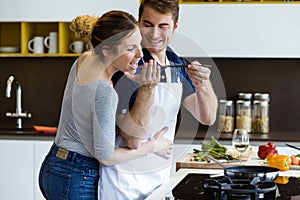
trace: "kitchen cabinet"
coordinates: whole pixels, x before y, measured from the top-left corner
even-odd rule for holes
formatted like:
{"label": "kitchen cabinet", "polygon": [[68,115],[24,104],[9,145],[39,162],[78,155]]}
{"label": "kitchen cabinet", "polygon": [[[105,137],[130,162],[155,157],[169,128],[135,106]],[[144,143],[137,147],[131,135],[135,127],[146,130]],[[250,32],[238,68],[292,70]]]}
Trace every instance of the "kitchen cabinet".
{"label": "kitchen cabinet", "polygon": [[[76,40],[73,33],[69,30],[70,22],[0,22],[0,56],[7,57],[7,56],[14,57],[36,57],[38,56],[43,57],[48,56],[52,57],[63,56],[63,57],[70,56],[76,56],[80,55],[69,52],[69,45],[72,41]],[[30,52],[28,48],[28,43],[34,36],[38,36],[47,37],[50,32],[58,32],[58,53],[52,54],[47,53],[49,49],[45,48],[44,54],[35,54]],[[4,47],[12,47],[16,49],[8,49]]]}
{"label": "kitchen cabinet", "polygon": [[1,180],[0,183],[0,195],[1,199],[20,200],[18,199],[44,200],[39,188],[38,181],[38,176],[41,164],[45,156],[48,152],[53,142],[52,140],[46,141],[20,140],[0,140],[0,160],[1,158],[0,173]]}
{"label": "kitchen cabinet", "polygon": [[33,154],[33,141],[5,140],[0,140],[0,158],[1,162],[0,169],[0,178],[1,176],[0,185],[0,195],[1,199],[19,200],[22,199],[33,199],[33,190],[32,186],[34,185],[33,172],[33,163],[34,159]]}
{"label": "kitchen cabinet", "polygon": [[34,158],[34,185],[33,189],[34,195],[34,200],[44,200],[44,198],[40,190],[38,182],[38,178],[41,165],[46,155],[49,151],[50,148],[53,143],[53,141],[34,141],[34,150],[33,154]]}

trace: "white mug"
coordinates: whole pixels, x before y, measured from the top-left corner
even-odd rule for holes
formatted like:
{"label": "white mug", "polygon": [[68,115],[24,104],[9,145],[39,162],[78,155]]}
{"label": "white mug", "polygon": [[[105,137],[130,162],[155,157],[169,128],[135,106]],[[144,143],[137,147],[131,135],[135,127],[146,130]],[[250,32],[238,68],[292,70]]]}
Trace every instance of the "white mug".
{"label": "white mug", "polygon": [[[33,39],[29,40],[28,45],[28,49],[32,52],[38,54],[43,54],[44,52],[44,38],[41,36],[35,36]],[[33,42],[33,46],[32,48],[32,44]]]}
{"label": "white mug", "polygon": [[46,37],[44,41],[44,45],[49,49],[48,52],[49,53],[56,53],[58,52],[57,37],[57,32],[51,32],[50,31],[49,36]]}
{"label": "white mug", "polygon": [[82,53],[84,49],[84,42],[82,41],[76,41],[72,42],[69,46],[69,48],[72,52],[77,53]]}

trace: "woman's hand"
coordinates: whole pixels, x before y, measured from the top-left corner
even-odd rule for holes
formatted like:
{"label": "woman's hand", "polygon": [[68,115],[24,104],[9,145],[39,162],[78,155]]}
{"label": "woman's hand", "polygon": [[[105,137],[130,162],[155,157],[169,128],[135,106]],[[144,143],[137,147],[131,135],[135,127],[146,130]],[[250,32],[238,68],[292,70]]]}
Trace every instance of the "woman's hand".
{"label": "woman's hand", "polygon": [[158,132],[157,132],[153,138],[150,142],[153,142],[154,146],[154,153],[166,159],[170,159],[172,155],[173,149],[173,143],[172,141],[165,138],[164,135],[167,131],[168,129],[169,128],[165,127]]}
{"label": "woman's hand", "polygon": [[127,72],[124,72],[125,75],[131,80],[136,82],[141,87],[145,87],[151,89],[155,87],[160,80],[160,68],[157,63],[157,62],[153,60],[149,60],[149,62],[144,64],[145,65],[141,67],[142,69],[141,73],[137,74],[131,74]]}

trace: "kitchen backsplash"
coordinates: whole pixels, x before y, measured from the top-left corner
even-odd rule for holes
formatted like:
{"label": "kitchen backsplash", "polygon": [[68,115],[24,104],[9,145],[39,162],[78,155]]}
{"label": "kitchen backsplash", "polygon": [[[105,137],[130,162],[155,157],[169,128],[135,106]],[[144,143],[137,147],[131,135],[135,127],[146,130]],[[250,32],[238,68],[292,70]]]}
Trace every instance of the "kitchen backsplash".
{"label": "kitchen backsplash", "polygon": [[[279,58],[275,59],[271,58],[213,58],[215,63],[223,81],[226,92],[226,96],[219,91],[219,88],[215,88],[220,99],[224,98],[236,100],[238,92],[259,92],[268,93],[272,99],[270,102],[270,131],[300,131],[300,124],[298,121],[300,118],[300,107],[298,102],[300,98],[300,91],[298,87],[300,80],[300,59]],[[15,107],[15,86],[12,87],[12,96],[9,100],[5,97],[6,81],[9,76],[13,75],[18,78],[22,85],[22,110],[32,112],[32,118],[23,120],[23,125],[35,125],[35,124],[56,126],[58,122],[62,97],[69,70],[76,57],[25,57],[0,57],[0,80],[2,83],[0,89],[0,120],[0,125],[14,125],[16,120],[6,118],[4,114],[8,111],[14,111]],[[214,78],[215,69],[212,69],[212,81],[216,86]],[[182,116],[182,120],[187,119]],[[193,61],[193,58],[188,59]]]}

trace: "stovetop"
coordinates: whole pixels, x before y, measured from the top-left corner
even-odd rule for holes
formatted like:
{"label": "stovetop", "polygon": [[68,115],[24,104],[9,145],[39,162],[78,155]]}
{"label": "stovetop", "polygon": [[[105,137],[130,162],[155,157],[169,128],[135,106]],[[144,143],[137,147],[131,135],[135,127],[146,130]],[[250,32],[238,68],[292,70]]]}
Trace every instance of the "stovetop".
{"label": "stovetop", "polygon": [[[219,180],[225,177],[214,177],[208,174],[203,174],[191,173],[186,175],[186,177],[182,179],[182,181],[177,184],[172,191],[173,196],[177,200],[202,200],[217,199],[220,197],[213,196],[211,191],[207,189],[207,184],[208,180]],[[289,177],[289,181],[285,184],[273,183],[275,185],[274,194],[275,195],[260,194],[260,199],[286,200],[289,199],[300,199],[300,177]],[[251,199],[248,197],[229,197],[229,196],[224,199]],[[206,184],[206,189],[204,188],[204,184]]]}

